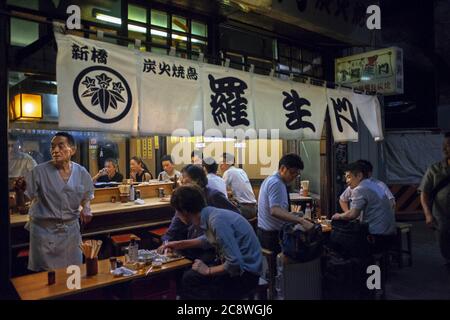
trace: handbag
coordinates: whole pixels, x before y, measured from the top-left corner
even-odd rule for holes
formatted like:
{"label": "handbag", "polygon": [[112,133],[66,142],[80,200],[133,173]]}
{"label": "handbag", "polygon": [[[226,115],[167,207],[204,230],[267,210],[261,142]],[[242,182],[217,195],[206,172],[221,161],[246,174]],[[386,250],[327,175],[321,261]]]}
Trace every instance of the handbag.
{"label": "handbag", "polygon": [[322,251],[323,238],[321,224],[315,224],[311,230],[306,231],[299,229],[295,223],[289,223],[284,225],[280,236],[281,245],[283,253],[290,258],[299,262],[306,262],[311,261],[321,255]]}
{"label": "handbag", "polygon": [[348,221],[344,220],[332,220],[332,229],[328,246],[346,258],[362,258],[367,257],[370,253],[370,238],[368,228],[368,224],[357,220],[352,220]]}

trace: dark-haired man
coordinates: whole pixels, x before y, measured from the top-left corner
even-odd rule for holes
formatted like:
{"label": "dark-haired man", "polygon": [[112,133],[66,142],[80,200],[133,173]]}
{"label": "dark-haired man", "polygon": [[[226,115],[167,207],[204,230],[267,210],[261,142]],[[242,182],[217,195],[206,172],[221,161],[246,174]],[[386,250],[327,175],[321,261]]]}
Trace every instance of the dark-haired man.
{"label": "dark-haired man", "polygon": [[444,159],[441,161],[430,166],[426,172],[418,189],[421,193],[420,199],[425,214],[426,222],[428,226],[436,229],[438,241],[441,253],[446,261],[446,265],[450,268],[450,132],[445,134],[444,138],[443,147]]}
{"label": "dark-haired man", "polygon": [[220,177],[217,175],[218,165],[214,159],[210,157],[207,158],[203,160],[203,167],[207,175],[208,183],[208,187],[217,190],[222,193],[225,197],[227,197],[227,193],[225,181]]}
{"label": "dark-haired man", "polygon": [[260,189],[258,201],[258,227],[257,234],[263,248],[270,250],[277,254],[281,252],[281,248],[279,242],[279,234],[282,229],[283,224],[290,222],[301,224],[307,231],[314,225],[301,217],[296,216],[290,212],[289,191],[288,193],[287,185],[293,182],[300,172],[304,167],[302,160],[297,154],[286,154],[280,159],[279,164],[278,171],[264,180]]}
{"label": "dark-haired man", "polygon": [[161,160],[162,166],[164,171],[163,171],[159,174],[158,179],[161,181],[180,181],[181,175],[179,171],[175,169],[175,166],[171,156],[169,155],[164,155]]}
{"label": "dark-haired man", "polygon": [[202,191],[197,186],[182,186],[175,190],[171,198],[171,204],[177,212],[178,216],[188,224],[198,225],[204,231],[205,235],[195,239],[171,242],[163,247],[175,250],[203,247],[211,245],[215,246],[220,258],[220,264],[209,266],[199,259],[195,260],[191,270],[184,273],[182,283],[182,299],[237,299],[257,285],[262,269],[262,260],[261,247],[251,226],[241,215],[229,210],[207,207]]}
{"label": "dark-haired man", "polygon": [[33,169],[27,180],[27,194],[32,201],[29,211],[30,220],[26,227],[30,233],[30,247],[28,268],[33,271],[40,271],[66,267],[70,265],[78,265],[82,263],[82,253],[80,247],[81,237],[78,219],[81,218],[83,223],[88,223],[92,217],[89,204],[94,195],[94,189],[91,177],[85,168],[70,160],[77,150],[74,139],[71,135],[65,132],[57,132],[51,141],[51,152],[52,160],[38,165]]}
{"label": "dark-haired man", "polygon": [[[363,166],[364,170],[363,174],[371,181],[377,184],[381,188],[382,188],[391,203],[392,208],[395,210],[395,204],[396,206],[395,198],[390,190],[386,184],[380,180],[376,179],[372,176],[373,171],[373,167],[371,163],[367,160],[360,159],[360,160],[356,161]],[[351,198],[352,188],[348,186],[341,195],[339,199],[339,202],[342,209],[345,212],[349,210],[349,203]]]}
{"label": "dark-haired man", "polygon": [[362,163],[355,162],[348,165],[345,173],[347,185],[352,189],[351,202],[350,209],[342,214],[337,213],[333,215],[332,219],[337,220],[351,220],[359,218],[363,210],[362,221],[368,224],[368,229],[374,240],[373,251],[377,252],[385,250],[392,244],[395,239],[396,226],[395,225],[395,216],[390,202],[383,189],[376,183],[367,178],[365,171],[366,169]]}

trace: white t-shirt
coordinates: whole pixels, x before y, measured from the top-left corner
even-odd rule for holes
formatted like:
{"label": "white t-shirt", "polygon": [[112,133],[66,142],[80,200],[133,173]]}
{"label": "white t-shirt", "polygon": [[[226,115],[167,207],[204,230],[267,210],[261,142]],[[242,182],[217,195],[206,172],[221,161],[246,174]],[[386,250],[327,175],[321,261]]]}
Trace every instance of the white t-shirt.
{"label": "white t-shirt", "polygon": [[244,170],[232,166],[223,174],[223,178],[227,187],[229,187],[232,191],[233,196],[236,201],[240,203],[256,203],[256,199],[251,185],[248,177]]}
{"label": "white t-shirt", "polygon": [[25,153],[21,152],[20,152],[11,159],[9,159],[9,177],[11,178],[22,177],[26,177],[32,170],[37,164],[33,158],[29,155]]}
{"label": "white t-shirt", "polygon": [[[395,204],[395,198],[390,190],[387,185],[383,182],[379,180],[372,177],[371,176],[368,180],[378,185],[384,192],[388,199],[394,201]],[[347,202],[349,201],[352,195],[352,189],[348,186],[341,195],[340,200]]]}
{"label": "white t-shirt", "polygon": [[211,188],[219,191],[224,194],[224,195],[227,199],[227,193],[225,181],[220,177],[215,174],[210,173],[208,174],[207,175],[208,182],[207,186]]}

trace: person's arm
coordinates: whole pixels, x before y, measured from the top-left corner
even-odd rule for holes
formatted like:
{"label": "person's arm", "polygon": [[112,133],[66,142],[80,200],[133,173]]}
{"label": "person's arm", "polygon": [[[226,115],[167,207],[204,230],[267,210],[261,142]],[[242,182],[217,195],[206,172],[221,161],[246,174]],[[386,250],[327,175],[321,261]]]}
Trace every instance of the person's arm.
{"label": "person's arm", "polygon": [[424,213],[426,221],[426,225],[431,227],[433,222],[432,210],[431,209],[429,204],[430,202],[430,198],[428,193],[423,191],[420,195],[420,199]]}
{"label": "person's arm", "polygon": [[161,238],[163,242],[166,241],[175,241],[181,239],[186,239],[187,237],[188,231],[188,227],[189,226],[184,223],[175,215],[172,219],[168,229],[165,234]]}
{"label": "person's arm", "polygon": [[343,213],[337,213],[333,215],[332,219],[335,220],[352,220],[358,218],[360,215],[362,210],[361,209],[353,208]]}
{"label": "person's arm", "polygon": [[340,196],[339,198],[339,202],[340,206],[344,213],[350,210],[349,205],[349,201],[351,196],[351,192],[352,192],[350,187],[347,187]]}
{"label": "person's arm", "polygon": [[162,249],[168,248],[174,250],[182,250],[196,248],[202,248],[204,245],[204,243],[201,236],[200,238],[191,239],[187,240],[173,241],[166,244],[162,246]]}
{"label": "person's arm", "polygon": [[421,203],[424,213],[426,221],[425,220],[426,224],[429,228],[433,226],[433,221],[432,208],[430,205],[430,193],[432,192],[434,184],[434,176],[432,172],[432,167],[427,169],[427,170],[417,190],[420,191],[420,199]]}
{"label": "person's arm", "polygon": [[363,191],[362,193],[360,189],[356,188],[352,190],[352,201],[350,210],[345,211],[347,212],[341,213],[337,213],[332,216],[333,221],[334,220],[351,220],[355,219],[359,217],[363,209],[367,204],[367,201],[365,197]]}
{"label": "person's arm", "polygon": [[271,216],[287,222],[290,222],[300,224],[306,228],[304,229],[309,229],[313,226],[310,222],[303,218],[296,216],[288,211],[282,207],[287,202],[286,197],[289,195],[286,195],[286,188],[282,184],[275,183],[268,186],[268,192],[270,212]]}
{"label": "person's arm", "polygon": [[339,203],[341,208],[343,211],[344,212],[350,211],[349,210],[349,206],[347,201],[343,201],[342,199],[339,199]]}
{"label": "person's arm", "polygon": [[312,223],[301,217],[299,217],[278,206],[274,206],[276,207],[271,207],[270,212],[272,216],[284,221],[289,222],[300,224],[306,229],[310,229],[314,225]]}
{"label": "person's arm", "polygon": [[218,265],[216,266],[210,267],[203,262],[203,261],[196,259],[192,266],[192,269],[205,276],[210,276],[212,277],[226,273],[225,264]]}
{"label": "person's arm", "polygon": [[145,174],[144,172],[144,181],[147,182],[153,179],[153,177],[151,173],[150,172],[146,172]]}
{"label": "person's arm", "polygon": [[88,172],[83,168],[84,169],[83,176],[83,184],[86,191],[80,205],[81,205],[82,208],[80,212],[80,218],[82,222],[82,223],[86,224],[90,222],[91,221],[93,216],[91,211],[90,204],[91,200],[94,199],[94,189],[93,182]]}

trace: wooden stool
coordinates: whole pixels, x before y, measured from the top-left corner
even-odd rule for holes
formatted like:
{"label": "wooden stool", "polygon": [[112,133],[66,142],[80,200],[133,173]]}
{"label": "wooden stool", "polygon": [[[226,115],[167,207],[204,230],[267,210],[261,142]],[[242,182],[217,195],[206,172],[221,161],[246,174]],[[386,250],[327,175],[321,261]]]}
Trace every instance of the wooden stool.
{"label": "wooden stool", "polygon": [[[396,256],[399,265],[399,269],[403,267],[403,254],[406,254],[408,257],[408,265],[412,267],[412,250],[411,235],[411,231],[412,225],[407,223],[396,223],[397,232],[396,235],[396,240],[395,247],[391,251],[392,254]],[[406,239],[407,243],[406,249],[404,249],[403,242],[403,237],[404,233],[406,235]]]}
{"label": "wooden stool", "polygon": [[276,256],[272,251],[262,248],[262,253],[265,258],[266,258],[268,265],[269,278],[267,279],[268,283],[269,292],[268,295],[268,299],[271,300],[273,299],[275,291],[275,286],[276,266]]}
{"label": "wooden stool", "polygon": [[114,252],[115,256],[119,256],[123,255],[123,248],[127,246],[130,242],[132,237],[135,237],[137,241],[141,241],[141,239],[135,235],[130,233],[131,234],[122,234],[111,236],[111,238],[112,244],[114,248]]}
{"label": "wooden stool", "polygon": [[167,225],[166,227],[163,227],[155,229],[149,230],[148,233],[149,233],[151,237],[153,242],[157,244],[158,246],[162,244],[162,240],[161,239],[163,235],[165,235],[168,229]]}

